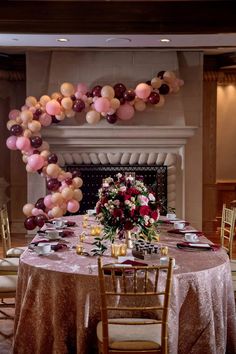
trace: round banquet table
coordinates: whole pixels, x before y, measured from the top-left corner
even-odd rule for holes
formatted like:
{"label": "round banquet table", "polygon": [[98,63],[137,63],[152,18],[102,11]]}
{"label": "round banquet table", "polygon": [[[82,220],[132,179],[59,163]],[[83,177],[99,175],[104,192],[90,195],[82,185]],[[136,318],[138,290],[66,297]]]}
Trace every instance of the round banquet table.
{"label": "round banquet table", "polygon": [[[72,229],[76,235],[65,238],[70,246],[65,250],[52,253],[46,256],[40,256],[30,250],[26,250],[20,259],[17,291],[13,353],[26,354],[73,354],[96,354],[96,325],[100,318],[100,309],[97,270],[97,257],[87,257],[77,255],[74,248],[82,231],[82,216],[66,217],[77,224]],[[236,353],[236,322],[234,298],[229,260],[224,250],[187,252],[176,247],[177,242],[183,241],[183,236],[166,232],[172,226],[162,224],[160,243],[169,247],[169,255],[175,257],[177,266],[174,271],[169,316],[169,354],[215,354]],[[92,247],[93,237],[88,235],[84,242],[85,250],[90,251]],[[116,261],[108,255],[104,255],[103,264]],[[94,219],[90,218],[89,223],[95,223]],[[203,235],[201,241],[207,241]],[[151,264],[156,263],[152,259]]]}

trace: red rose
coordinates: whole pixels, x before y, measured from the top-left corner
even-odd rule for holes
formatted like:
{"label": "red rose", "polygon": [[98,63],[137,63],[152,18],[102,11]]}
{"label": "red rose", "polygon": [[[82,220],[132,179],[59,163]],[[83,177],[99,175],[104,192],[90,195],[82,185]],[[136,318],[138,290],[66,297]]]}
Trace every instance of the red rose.
{"label": "red rose", "polygon": [[131,195],[127,194],[125,194],[124,199],[125,200],[130,200],[131,199]]}
{"label": "red rose", "polygon": [[127,230],[132,230],[134,226],[132,222],[129,220],[127,220],[124,225],[124,229]]}
{"label": "red rose", "polygon": [[154,210],[156,211],[152,211],[150,216],[152,217],[150,218],[154,218],[152,219],[157,220],[158,216],[158,211]]}
{"label": "red rose", "polygon": [[150,211],[150,208],[149,207],[144,205],[145,206],[141,206],[140,209],[140,215],[142,216],[149,215]]}

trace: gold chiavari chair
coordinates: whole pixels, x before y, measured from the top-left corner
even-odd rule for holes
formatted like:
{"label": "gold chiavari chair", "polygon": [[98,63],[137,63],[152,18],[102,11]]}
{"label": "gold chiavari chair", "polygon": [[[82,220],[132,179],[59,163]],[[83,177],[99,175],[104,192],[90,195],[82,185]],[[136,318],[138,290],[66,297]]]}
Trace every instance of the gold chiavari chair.
{"label": "gold chiavari chair", "polygon": [[26,248],[27,247],[16,247],[12,248],[11,245],[11,237],[9,221],[7,207],[3,205],[0,211],[0,220],[1,228],[0,230],[2,242],[3,252],[3,257],[7,257],[8,258],[12,257],[14,258],[19,257],[23,253]]}
{"label": "gold chiavari chair", "polygon": [[100,294],[101,300],[101,320],[97,326],[97,334],[99,350],[99,354],[123,354],[160,353],[164,354],[168,353],[167,346],[168,333],[167,328],[168,314],[170,299],[171,284],[173,269],[173,261],[171,257],[168,266],[143,266],[119,267],[112,265],[102,265],[102,261],[100,257],[98,261]]}
{"label": "gold chiavari chair", "polygon": [[236,213],[236,208],[227,208],[225,203],[222,209],[221,231],[220,235],[221,239],[221,246],[225,249],[229,256],[233,281],[234,291],[236,294],[236,261],[233,257],[233,243],[235,239],[235,235]]}

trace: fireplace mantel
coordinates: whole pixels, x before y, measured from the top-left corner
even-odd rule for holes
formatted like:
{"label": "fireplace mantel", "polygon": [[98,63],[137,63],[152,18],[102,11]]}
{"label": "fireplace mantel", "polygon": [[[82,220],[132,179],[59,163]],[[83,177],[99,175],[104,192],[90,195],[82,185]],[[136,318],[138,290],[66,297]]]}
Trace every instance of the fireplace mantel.
{"label": "fireplace mantel", "polygon": [[150,148],[179,148],[187,143],[187,139],[194,135],[197,127],[193,126],[111,126],[107,127],[89,126],[75,126],[60,125],[43,129],[43,138],[51,145],[52,149],[67,151],[72,150],[75,148],[81,148],[86,147],[86,151],[90,148],[108,147],[113,148],[141,147]]}

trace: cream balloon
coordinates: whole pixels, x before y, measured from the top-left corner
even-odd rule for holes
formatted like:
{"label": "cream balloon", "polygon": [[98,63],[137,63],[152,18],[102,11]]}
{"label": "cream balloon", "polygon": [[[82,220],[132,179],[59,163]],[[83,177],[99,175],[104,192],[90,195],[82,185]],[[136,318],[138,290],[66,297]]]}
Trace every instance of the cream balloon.
{"label": "cream balloon", "polygon": [[75,116],[76,112],[71,109],[72,110],[65,110],[65,113],[66,117],[71,118],[73,118]]}
{"label": "cream balloon", "polygon": [[51,209],[51,213],[54,218],[57,218],[63,216],[63,210],[58,206],[56,206]]}
{"label": "cream balloon", "polygon": [[23,136],[26,137],[30,138],[32,135],[32,133],[29,129],[25,129],[23,133]]}
{"label": "cream balloon", "polygon": [[100,113],[98,113],[98,112],[94,110],[89,110],[91,111],[87,112],[86,117],[87,122],[90,124],[95,124],[99,122],[100,120]]}
{"label": "cream balloon", "polygon": [[145,110],[146,108],[146,104],[145,102],[141,100],[137,100],[134,104],[135,110],[140,111],[140,112]]}
{"label": "cream balloon", "polygon": [[73,102],[70,97],[65,97],[61,100],[61,104],[64,109],[71,110],[72,108]]}
{"label": "cream balloon", "polygon": [[101,90],[101,96],[104,97],[109,98],[110,100],[114,98],[115,94],[115,92],[113,88],[114,87],[112,87],[108,85],[104,86],[103,86]]}
{"label": "cream balloon", "polygon": [[151,85],[152,87],[157,89],[160,88],[163,82],[160,78],[156,77],[154,77],[151,81]]}
{"label": "cream balloon", "polygon": [[51,200],[53,204],[61,205],[64,201],[64,199],[62,195],[60,194],[62,193],[57,192],[53,194],[52,193]]}
{"label": "cream balloon", "polygon": [[39,101],[42,106],[45,107],[46,105],[51,99],[48,95],[44,95],[40,97],[40,101]]}
{"label": "cream balloon", "polygon": [[53,178],[56,178],[59,174],[61,169],[60,168],[57,164],[54,164],[52,163],[48,165],[46,169],[46,173],[49,174],[47,175]]}
{"label": "cream balloon", "polygon": [[27,217],[32,215],[32,210],[34,209],[34,205],[30,203],[28,203],[24,205],[23,208],[23,212],[26,217],[27,215]]}
{"label": "cream balloon", "polygon": [[62,97],[62,95],[58,92],[54,92],[53,94],[52,92],[51,99],[53,99],[57,100],[57,99]]}
{"label": "cream balloon", "polygon": [[9,120],[7,123],[7,129],[10,130],[12,126],[17,124],[16,120]]}
{"label": "cream balloon", "polygon": [[40,152],[40,154],[46,161],[47,159],[50,154],[51,153],[47,150],[44,150]]}
{"label": "cream balloon", "polygon": [[69,97],[70,96],[74,94],[75,93],[75,89],[73,85],[70,83],[66,82],[62,84],[60,88],[60,90],[63,96]]}
{"label": "cream balloon", "polygon": [[41,125],[39,121],[35,120],[32,120],[34,121],[28,123],[28,129],[29,129],[34,133],[36,133],[40,131],[41,129]]}
{"label": "cream balloon", "polygon": [[26,111],[22,111],[20,115],[20,116],[22,120],[22,122],[27,123],[31,122],[33,119],[33,113],[29,110],[24,110]]}
{"label": "cream balloon", "polygon": [[37,103],[37,99],[33,96],[28,96],[25,101],[26,106],[31,107],[35,106]]}

